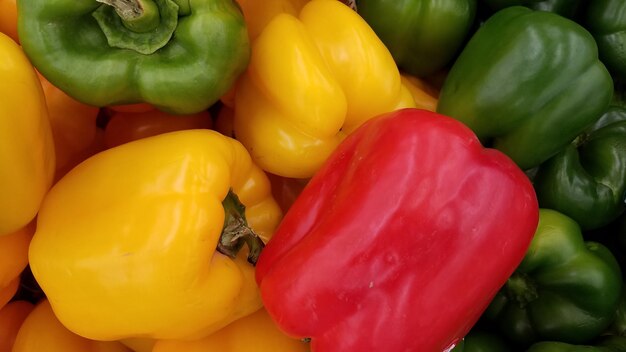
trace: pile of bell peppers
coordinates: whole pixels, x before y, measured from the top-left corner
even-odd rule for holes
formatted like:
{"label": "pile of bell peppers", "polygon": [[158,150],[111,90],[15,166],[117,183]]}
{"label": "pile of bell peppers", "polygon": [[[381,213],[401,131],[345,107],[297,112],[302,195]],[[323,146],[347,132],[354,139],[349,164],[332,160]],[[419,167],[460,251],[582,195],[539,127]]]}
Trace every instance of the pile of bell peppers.
{"label": "pile of bell peppers", "polygon": [[626,3],[619,0],[127,0],[0,0],[0,305],[0,351],[239,352],[414,352],[626,352],[626,42]]}

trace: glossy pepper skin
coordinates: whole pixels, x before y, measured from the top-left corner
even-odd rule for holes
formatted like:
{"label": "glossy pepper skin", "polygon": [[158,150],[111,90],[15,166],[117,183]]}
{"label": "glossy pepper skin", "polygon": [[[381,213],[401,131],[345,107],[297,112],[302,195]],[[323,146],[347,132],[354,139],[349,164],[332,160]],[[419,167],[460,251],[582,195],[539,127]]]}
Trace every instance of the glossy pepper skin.
{"label": "glossy pepper skin", "polygon": [[484,316],[489,320],[497,323],[504,335],[516,343],[528,345],[534,342],[546,340],[570,343],[587,343],[601,334],[612,322],[619,300],[622,287],[621,270],[616,260],[607,247],[599,243],[589,241],[585,242],[578,224],[570,218],[553,210],[541,209],[537,231],[523,261],[491,304]]}
{"label": "glossy pepper skin", "polygon": [[268,23],[278,14],[285,13],[295,16],[297,16],[301,9],[310,0],[266,0],[262,1],[254,0],[237,0],[237,2],[240,6],[245,19],[250,40],[252,41],[256,39]]}
{"label": "glossy pepper skin", "polygon": [[9,36],[15,41],[19,43],[17,27],[17,7],[16,0],[0,0],[0,32],[1,32]]}
{"label": "glossy pepper skin", "polygon": [[275,235],[262,252],[256,270],[256,277],[266,309],[283,331],[292,336],[311,338],[311,351],[442,351],[459,342],[467,333],[523,257],[537,224],[538,207],[530,181],[511,160],[498,151],[483,148],[470,130],[454,119],[423,110],[404,109],[371,119],[347,137],[307,185],[285,216]]}
{"label": "glossy pepper skin", "polygon": [[609,224],[625,211],[626,203],[626,108],[611,106],[595,124],[562,151],[541,165],[534,179],[534,184],[539,200],[540,206],[557,210],[573,219],[585,230],[596,229]]}
{"label": "glossy pepper skin", "polygon": [[283,177],[306,178],[312,176],[343,138],[369,118],[402,107],[415,107],[414,102],[408,90],[402,85],[399,71],[389,52],[364,20],[346,5],[336,0],[312,0],[303,7],[298,17],[283,13],[273,18],[253,43],[250,65],[236,86],[234,125],[235,137],[244,144],[257,164],[266,171]]}
{"label": "glossy pepper skin", "polygon": [[162,340],[157,341],[151,352],[203,352],[208,351],[231,352],[245,352],[249,351],[260,352],[309,352],[308,343],[286,335],[280,331],[265,309],[259,309],[258,311],[240,319],[211,335],[199,340],[188,341]]}
{"label": "glossy pepper skin", "polygon": [[222,203],[231,188],[246,206],[245,213],[248,223],[264,241],[268,240],[282,215],[271,194],[269,182],[263,172],[251,162],[249,155],[239,142],[211,130],[188,130],[163,134],[138,140],[101,152],[81,163],[56,184],[46,198],[38,217],[37,228],[29,249],[30,265],[34,276],[48,298],[59,320],[74,333],[94,340],[116,340],[135,337],[172,339],[199,338],[218,330],[233,321],[261,308],[260,294],[254,280],[254,267],[246,261],[245,250],[232,258],[216,250],[225,221],[232,218]]}
{"label": "glossy pepper skin", "polygon": [[0,208],[0,236],[12,233],[27,225],[34,218],[47,191],[52,186],[55,164],[54,145],[44,96],[40,82],[34,69],[20,47],[9,37],[0,33],[0,101],[0,139],[4,147],[0,149]]}
{"label": "glossy pepper skin", "polygon": [[0,236],[0,309],[10,300],[17,290],[20,275],[26,267],[28,263],[28,250],[31,239],[35,230],[34,221],[21,229],[8,235]]}
{"label": "glossy pepper skin", "polygon": [[585,26],[593,35],[597,43],[601,59],[614,76],[622,80],[626,80],[626,53],[623,48],[626,44],[626,3],[619,0],[594,0],[589,2],[586,11]]}
{"label": "glossy pepper skin", "polygon": [[11,351],[20,328],[23,322],[32,310],[33,308],[33,304],[26,301],[17,300],[11,302],[2,308],[0,310],[0,351],[7,352]]}
{"label": "glossy pepper skin", "polygon": [[119,17],[114,7],[94,0],[77,2],[72,0],[18,0],[19,17],[18,22],[20,39],[24,49],[35,66],[50,82],[81,102],[97,106],[147,102],[166,112],[181,114],[195,113],[206,109],[218,100],[230,87],[245,68],[249,58],[249,43],[243,16],[233,0],[107,0],[103,2],[113,4],[123,12],[125,4],[132,10],[142,7],[155,11],[146,10],[135,20]]}
{"label": "glossy pepper skin", "polygon": [[581,8],[582,0],[480,0],[491,9],[495,11],[498,11],[506,7],[521,5],[535,10],[553,12],[566,17],[571,18],[575,16],[579,8]]}
{"label": "glossy pepper skin", "polygon": [[387,47],[402,70],[418,77],[428,76],[443,68],[450,63],[461,48],[473,24],[476,11],[476,0],[450,0],[446,1],[428,0],[356,0],[357,11],[368,23]]}
{"label": "glossy pepper skin", "polygon": [[584,28],[572,21],[553,13],[531,10],[525,7],[515,6],[500,11],[489,18],[470,40],[452,67],[443,85],[439,99],[438,112],[458,119],[467,125],[485,142],[508,155],[524,170],[537,166],[559,152],[602,115],[610,102],[613,90],[613,79],[598,58],[597,49],[594,39]]}
{"label": "glossy pepper skin", "polygon": [[552,342],[546,341],[537,343],[531,346],[526,352],[621,352],[626,351],[626,337],[618,336],[609,336],[602,339],[599,343],[592,345],[575,345],[559,342]]}

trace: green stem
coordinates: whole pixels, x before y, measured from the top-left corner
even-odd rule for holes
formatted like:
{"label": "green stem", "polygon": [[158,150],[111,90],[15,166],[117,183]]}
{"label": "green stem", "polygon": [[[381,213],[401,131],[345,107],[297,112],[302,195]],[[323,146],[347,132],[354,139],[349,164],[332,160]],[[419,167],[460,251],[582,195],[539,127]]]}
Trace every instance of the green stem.
{"label": "green stem", "polygon": [[160,19],[159,9],[155,3],[151,0],[96,0],[96,1],[113,7],[120,18],[124,26],[130,30],[137,33],[144,33],[155,29],[159,25]]}
{"label": "green stem", "polygon": [[256,233],[250,228],[245,217],[245,206],[239,200],[236,194],[231,189],[222,203],[225,211],[225,218],[222,232],[217,249],[221,253],[234,259],[245,243],[249,247],[248,261],[255,266],[261,252],[264,247],[264,243]]}
{"label": "green stem", "polygon": [[528,304],[535,300],[539,297],[536,284],[534,282],[528,275],[517,273],[511,276],[507,281],[506,286],[506,294],[509,299],[515,302],[523,309]]}

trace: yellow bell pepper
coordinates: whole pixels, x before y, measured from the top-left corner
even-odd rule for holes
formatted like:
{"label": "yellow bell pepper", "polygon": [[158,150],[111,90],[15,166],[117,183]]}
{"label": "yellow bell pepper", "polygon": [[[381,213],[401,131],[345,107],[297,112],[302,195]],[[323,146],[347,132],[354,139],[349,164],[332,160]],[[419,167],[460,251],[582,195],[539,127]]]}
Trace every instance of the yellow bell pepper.
{"label": "yellow bell pepper", "polygon": [[278,14],[285,13],[293,15],[297,15],[301,9],[309,0],[265,0],[261,1],[257,0],[237,0],[237,1],[241,8],[245,19],[250,40],[252,41],[256,39],[265,26]]}
{"label": "yellow bell pepper", "polygon": [[157,341],[152,352],[224,352],[304,352],[309,351],[309,344],[295,338],[289,337],[280,330],[264,308],[252,314],[236,321],[215,333],[203,339],[191,341],[161,340]]}
{"label": "yellow bell pepper", "polygon": [[[37,229],[30,246],[29,256],[31,269],[61,322],[73,332],[94,340],[119,340],[133,337],[167,339],[199,338],[211,334],[237,319],[257,311],[262,305],[254,277],[254,266],[246,261],[246,255],[256,255],[260,242],[255,236],[237,239],[231,236],[244,234],[235,224],[243,221],[243,210],[237,207],[231,189],[245,206],[245,217],[252,228],[266,243],[283,215],[271,194],[270,183],[263,171],[253,164],[245,148],[235,140],[210,130],[184,130],[140,139],[96,154],[73,169],[52,188],[45,199],[38,217]],[[243,247],[238,255],[233,254],[245,241],[253,250]]]}
{"label": "yellow bell pepper", "polygon": [[4,236],[0,236],[0,308],[6,304],[13,296],[17,290],[17,284],[19,281],[19,276],[28,264],[28,250],[31,239],[35,230],[34,220],[30,224],[15,232]]}
{"label": "yellow bell pepper", "polygon": [[418,78],[407,74],[402,74],[401,76],[402,82],[409,90],[415,102],[417,108],[435,112],[437,106],[439,93],[437,90]]}
{"label": "yellow bell pepper", "polygon": [[291,178],[308,178],[316,171],[345,136],[370,118],[403,107],[416,107],[409,90],[401,83],[400,74],[390,53],[364,20],[346,5],[336,0],[312,0],[303,7],[298,18],[287,14],[281,14],[273,18],[253,43],[250,65],[236,86],[234,128],[235,135],[249,150],[255,163],[270,173]]}
{"label": "yellow bell pepper", "polygon": [[48,301],[45,299],[38,303],[26,318],[22,324],[17,334],[13,347],[12,352],[39,352],[43,351],[50,352],[131,352],[133,351],[118,342],[107,342],[90,340],[73,333],[63,326],[56,317]]}
{"label": "yellow bell pepper", "polygon": [[27,225],[36,215],[44,196],[52,184],[55,166],[54,148],[44,95],[37,74],[20,47],[7,35],[0,33],[0,106],[0,140],[4,147],[0,148],[0,218],[0,236],[12,233]]}

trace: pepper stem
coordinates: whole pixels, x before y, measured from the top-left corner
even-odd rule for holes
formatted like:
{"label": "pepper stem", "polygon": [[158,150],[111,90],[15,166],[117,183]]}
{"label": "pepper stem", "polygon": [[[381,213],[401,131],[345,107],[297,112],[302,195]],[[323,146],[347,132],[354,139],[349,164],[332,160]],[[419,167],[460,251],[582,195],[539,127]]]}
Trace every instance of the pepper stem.
{"label": "pepper stem", "polygon": [[260,237],[250,228],[245,217],[245,206],[239,200],[237,196],[231,189],[222,203],[225,211],[225,218],[222,233],[217,248],[219,252],[234,259],[245,243],[249,247],[248,262],[255,266],[261,252],[264,247],[264,244]]}
{"label": "pepper stem", "polygon": [[525,308],[527,304],[537,299],[539,297],[536,285],[528,275],[517,273],[511,276],[507,281],[506,286],[506,293],[507,297],[518,304],[521,309]]}
{"label": "pepper stem", "polygon": [[120,18],[124,26],[130,30],[139,33],[149,32],[154,29],[159,25],[160,17],[159,10],[156,4],[151,0],[96,0],[96,1],[113,7]]}

